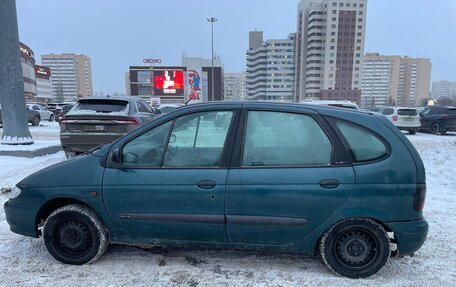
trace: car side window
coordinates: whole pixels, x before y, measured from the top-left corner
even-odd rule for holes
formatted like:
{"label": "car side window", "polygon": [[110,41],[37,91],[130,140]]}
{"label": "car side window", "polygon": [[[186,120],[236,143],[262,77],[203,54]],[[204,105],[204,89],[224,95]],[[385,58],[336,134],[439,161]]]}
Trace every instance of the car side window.
{"label": "car side window", "polygon": [[138,101],[136,102],[137,106],[138,112],[145,113],[153,113],[152,109],[148,106],[148,104],[142,101]]}
{"label": "car side window", "polygon": [[159,167],[160,165],[167,139],[171,126],[171,121],[163,124],[150,130],[127,143],[122,150],[122,165],[129,168],[146,167]]}
{"label": "car side window", "polygon": [[35,105],[31,108],[34,110],[40,110],[38,106],[36,105]]}
{"label": "car side window", "polygon": [[374,160],[379,159],[388,155],[388,150],[386,146],[378,137],[371,133],[363,129],[357,127],[353,125],[341,122],[337,122],[336,124],[346,140],[350,148],[350,152],[355,162],[361,162]]}
{"label": "car side window", "polygon": [[242,165],[247,167],[256,166],[327,166],[331,164],[332,145],[328,137],[315,119],[308,115],[280,112],[258,111],[249,111],[243,153]]}
{"label": "car side window", "polygon": [[166,152],[163,165],[165,167],[215,167],[219,166],[220,160],[227,136],[233,113],[232,111],[212,111],[192,114],[183,116],[176,119]]}
{"label": "car side window", "polygon": [[394,113],[394,109],[390,108],[384,108],[382,112],[383,115],[392,115]]}

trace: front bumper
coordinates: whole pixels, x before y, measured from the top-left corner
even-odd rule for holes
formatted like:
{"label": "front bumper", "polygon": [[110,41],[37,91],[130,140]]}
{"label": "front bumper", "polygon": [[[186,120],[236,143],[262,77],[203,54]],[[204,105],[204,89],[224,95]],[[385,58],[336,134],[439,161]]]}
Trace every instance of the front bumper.
{"label": "front bumper", "polygon": [[6,217],[6,220],[9,225],[12,232],[32,237],[38,237],[38,233],[36,223],[36,216],[38,212],[38,207],[24,205],[12,202],[11,199],[4,204],[4,209]]}
{"label": "front bumper", "polygon": [[423,217],[422,219],[413,221],[401,222],[390,222],[385,224],[394,232],[397,239],[398,249],[398,255],[404,255],[413,253],[420,249],[427,237],[429,227],[427,222]]}

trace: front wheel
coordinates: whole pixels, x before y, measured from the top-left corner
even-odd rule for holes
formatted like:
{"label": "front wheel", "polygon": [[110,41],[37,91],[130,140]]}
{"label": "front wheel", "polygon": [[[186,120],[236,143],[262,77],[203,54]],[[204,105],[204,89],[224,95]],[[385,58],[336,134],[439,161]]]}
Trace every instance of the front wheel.
{"label": "front wheel", "polygon": [[98,215],[90,209],[84,206],[76,204],[72,204],[60,208],[54,211],[46,220],[43,227],[43,236],[45,245],[50,254],[59,261],[67,264],[80,265],[92,262],[99,258],[106,250],[109,244],[109,239],[107,231],[104,225]]}
{"label": "front wheel", "polygon": [[327,267],[336,274],[351,278],[363,278],[371,276],[381,270],[388,260],[391,252],[390,247],[390,240],[384,228],[379,224],[372,220],[363,218],[349,219],[338,223],[328,230],[323,236],[320,242],[320,254]]}
{"label": "front wheel", "polygon": [[438,123],[433,123],[431,126],[431,133],[435,135],[438,135],[440,132],[440,127]]}

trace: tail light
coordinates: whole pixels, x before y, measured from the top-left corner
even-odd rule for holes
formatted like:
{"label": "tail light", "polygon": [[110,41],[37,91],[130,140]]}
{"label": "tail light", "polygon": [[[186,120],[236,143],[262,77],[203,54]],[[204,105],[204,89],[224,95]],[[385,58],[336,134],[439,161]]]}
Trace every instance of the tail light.
{"label": "tail light", "polygon": [[140,123],[137,119],[133,118],[129,118],[125,120],[115,120],[114,122],[118,124],[135,125],[139,125]]}
{"label": "tail light", "polygon": [[413,206],[415,210],[419,212],[423,210],[425,201],[426,193],[426,184],[417,184],[416,189],[415,198],[414,196]]}
{"label": "tail light", "polygon": [[392,117],[393,121],[397,121],[398,120],[398,116],[394,116]]}
{"label": "tail light", "polygon": [[77,121],[78,120],[74,120],[62,118],[60,122],[65,124],[72,123],[76,123]]}

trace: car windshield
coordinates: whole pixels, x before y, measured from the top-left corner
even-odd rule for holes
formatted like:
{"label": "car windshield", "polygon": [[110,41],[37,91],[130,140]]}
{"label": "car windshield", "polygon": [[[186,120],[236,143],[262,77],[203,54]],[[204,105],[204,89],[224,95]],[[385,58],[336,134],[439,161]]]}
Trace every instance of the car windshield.
{"label": "car windshield", "polygon": [[398,113],[398,115],[415,116],[418,114],[416,109],[399,109],[397,113]]}
{"label": "car windshield", "polygon": [[77,103],[72,110],[70,114],[83,113],[128,113],[128,101],[120,100],[106,100],[102,99],[100,100],[82,100]]}

